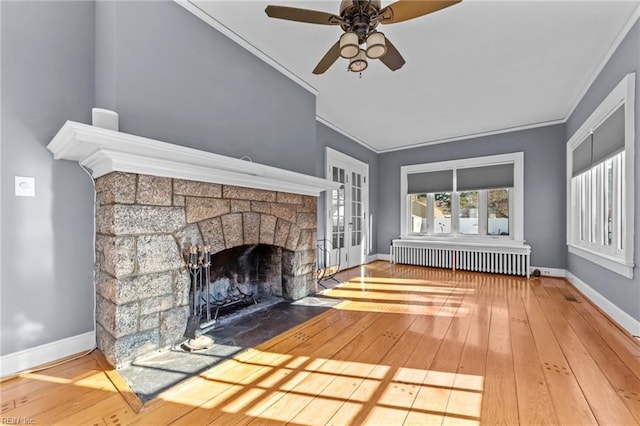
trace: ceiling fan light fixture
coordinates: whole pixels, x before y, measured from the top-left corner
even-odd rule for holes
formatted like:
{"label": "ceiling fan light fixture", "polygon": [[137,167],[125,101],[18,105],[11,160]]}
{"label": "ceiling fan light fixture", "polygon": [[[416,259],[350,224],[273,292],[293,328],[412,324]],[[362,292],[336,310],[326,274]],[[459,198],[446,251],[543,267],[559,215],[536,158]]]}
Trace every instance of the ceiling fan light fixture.
{"label": "ceiling fan light fixture", "polygon": [[372,59],[377,59],[385,55],[387,51],[384,34],[379,32],[373,32],[368,36],[366,41],[367,45],[366,56]]}
{"label": "ceiling fan light fixture", "polygon": [[358,40],[358,35],[353,32],[345,32],[340,38],[340,44],[339,42],[340,50],[340,56],[346,59],[350,59],[358,56],[360,50]]}
{"label": "ceiling fan light fixture", "polygon": [[349,67],[349,71],[354,72],[362,72],[367,68],[368,64],[365,50],[360,49],[358,55],[350,59]]}

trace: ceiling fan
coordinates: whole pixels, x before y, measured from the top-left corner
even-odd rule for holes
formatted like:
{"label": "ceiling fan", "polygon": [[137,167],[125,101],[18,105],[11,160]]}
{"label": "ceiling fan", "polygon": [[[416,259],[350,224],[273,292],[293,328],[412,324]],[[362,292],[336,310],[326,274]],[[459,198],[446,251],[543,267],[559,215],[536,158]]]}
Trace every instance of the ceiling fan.
{"label": "ceiling fan", "polygon": [[384,34],[375,30],[379,24],[391,24],[401,22],[429,14],[458,3],[462,0],[443,1],[439,0],[399,0],[383,8],[380,0],[341,0],[339,16],[327,12],[283,6],[268,5],[264,11],[269,17],[293,21],[325,25],[340,25],[344,32],[339,39],[328,51],[313,70],[313,74],[323,74],[340,57],[350,60],[348,70],[354,72],[361,72],[368,67],[367,59],[378,59],[392,71],[399,69],[405,64],[405,60],[391,42]]}

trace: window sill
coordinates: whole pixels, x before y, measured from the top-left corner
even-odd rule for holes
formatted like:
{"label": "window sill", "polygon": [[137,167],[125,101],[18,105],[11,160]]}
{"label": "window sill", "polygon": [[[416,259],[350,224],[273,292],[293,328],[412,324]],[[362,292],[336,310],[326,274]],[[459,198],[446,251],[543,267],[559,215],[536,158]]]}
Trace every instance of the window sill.
{"label": "window sill", "polygon": [[568,249],[569,253],[576,255],[593,263],[606,269],[610,270],[627,278],[633,279],[633,271],[634,267],[633,263],[629,264],[622,259],[616,258],[605,254],[592,251],[585,248],[574,245],[568,245]]}
{"label": "window sill", "polygon": [[525,241],[512,240],[508,237],[482,237],[454,236],[450,235],[441,237],[430,235],[402,235],[399,240],[406,241],[410,241],[419,244],[420,242],[441,244],[446,246],[449,245],[453,246],[460,245],[482,247],[517,247],[515,248],[526,246]]}

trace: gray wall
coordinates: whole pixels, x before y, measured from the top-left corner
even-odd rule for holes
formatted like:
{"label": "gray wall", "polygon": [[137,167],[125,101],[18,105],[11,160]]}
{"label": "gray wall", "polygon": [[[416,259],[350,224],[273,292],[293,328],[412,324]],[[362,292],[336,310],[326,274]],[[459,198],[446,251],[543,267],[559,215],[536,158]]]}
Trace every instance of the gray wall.
{"label": "gray wall", "polygon": [[[377,240],[377,227],[378,185],[379,181],[378,166],[378,155],[371,150],[321,123],[316,122],[317,136],[317,141],[315,157],[316,159],[316,175],[325,177],[325,147],[329,147],[334,149],[359,160],[369,165],[369,214],[371,215],[373,222],[372,248],[370,253],[378,253]],[[320,239],[325,235],[325,226],[323,213],[325,208],[325,199],[324,195],[320,197],[320,202],[318,212],[318,233]]]}
{"label": "gray wall", "polygon": [[[567,122],[565,138],[568,140],[626,74],[632,72],[636,72],[636,80],[635,109],[636,113],[635,130],[635,218],[635,241],[634,254],[636,265],[640,254],[640,222],[639,218],[640,206],[640,181],[639,177],[640,141],[640,67],[640,23],[637,22],[587,92]],[[640,322],[640,279],[638,266],[634,267],[634,279],[628,279],[609,270],[600,267],[576,255],[568,254],[568,265],[567,269],[618,307]]]}
{"label": "gray wall", "polygon": [[97,2],[96,26],[96,105],[119,112],[121,131],[239,158],[247,155],[257,162],[313,175],[316,171],[315,144],[315,96],[283,75],[177,4],[170,1],[128,2]]}
{"label": "gray wall", "polygon": [[531,264],[542,267],[559,268],[566,268],[565,227],[565,148],[564,144],[565,132],[564,125],[550,126],[416,148],[380,154],[379,167],[378,236],[378,251],[388,253],[391,239],[399,237],[400,231],[400,166],[492,155],[524,151],[524,238],[532,248]]}
{"label": "gray wall", "polygon": [[[93,180],[75,163],[55,160],[45,147],[67,119],[88,122],[93,104],[94,70],[94,5],[90,2],[19,2],[1,1],[2,118],[1,141],[2,222],[1,293],[0,301],[1,323],[0,355],[6,354],[80,334],[93,330]],[[14,179],[15,175],[35,177],[35,198],[14,197]]]}

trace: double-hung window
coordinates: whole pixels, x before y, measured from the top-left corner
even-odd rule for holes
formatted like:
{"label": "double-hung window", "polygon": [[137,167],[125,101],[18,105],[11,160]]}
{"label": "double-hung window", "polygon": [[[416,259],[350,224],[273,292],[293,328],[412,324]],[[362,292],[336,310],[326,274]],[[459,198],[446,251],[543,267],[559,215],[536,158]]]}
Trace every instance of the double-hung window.
{"label": "double-hung window", "polygon": [[567,242],[570,252],[616,272],[629,278],[633,277],[633,260],[634,152],[634,100],[635,74],[629,74],[610,94],[567,143]]}
{"label": "double-hung window", "polygon": [[523,201],[522,197],[523,175],[523,152],[501,155],[405,166],[401,167],[401,192],[402,236],[406,238],[457,238],[480,239],[484,238],[523,241]]}

